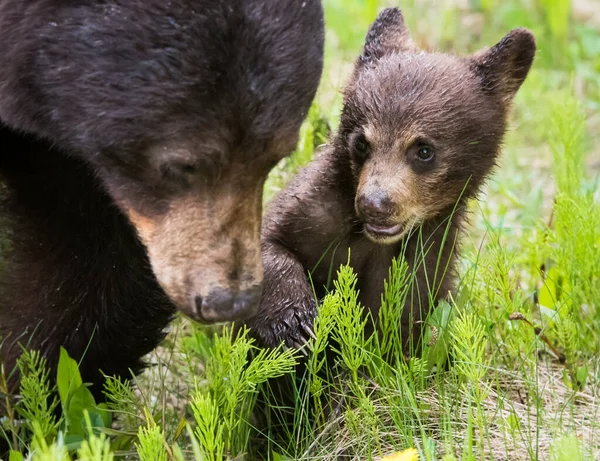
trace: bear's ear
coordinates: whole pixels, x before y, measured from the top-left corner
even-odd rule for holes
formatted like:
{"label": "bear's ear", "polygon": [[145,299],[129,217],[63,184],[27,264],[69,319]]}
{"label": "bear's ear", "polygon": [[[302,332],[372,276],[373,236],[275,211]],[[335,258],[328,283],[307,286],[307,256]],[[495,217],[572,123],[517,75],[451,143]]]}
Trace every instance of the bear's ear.
{"label": "bear's ear", "polygon": [[472,57],[475,71],[484,90],[498,92],[504,101],[509,101],[513,97],[527,76],[533,61],[536,50],[535,36],[528,30],[522,28],[512,30],[498,43],[490,49],[480,51]]}
{"label": "bear's ear", "polygon": [[363,52],[359,59],[359,64],[367,65],[379,59],[388,53],[416,50],[416,46],[411,39],[402,14],[399,8],[385,8],[377,17],[370,27],[366,37]]}

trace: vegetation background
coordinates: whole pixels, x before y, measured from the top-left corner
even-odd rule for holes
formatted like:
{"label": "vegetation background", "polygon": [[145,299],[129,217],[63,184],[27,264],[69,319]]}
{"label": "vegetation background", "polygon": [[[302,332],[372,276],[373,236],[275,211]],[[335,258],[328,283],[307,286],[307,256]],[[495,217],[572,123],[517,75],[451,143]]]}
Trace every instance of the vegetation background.
{"label": "vegetation background", "polygon": [[[341,102],[339,91],[360,48],[369,24],[383,6],[401,6],[414,39],[424,48],[465,54],[496,43],[513,27],[529,27],[536,35],[539,49],[534,67],[517,96],[501,163],[478,201],[472,203],[471,223],[463,239],[460,286],[449,303],[440,305],[425,323],[426,339],[420,358],[403,359],[394,324],[409,275],[402,261],[394,263],[381,310],[388,329],[382,341],[364,337],[351,267],[340,267],[335,291],[324,300],[308,354],[308,370],[297,392],[292,429],[267,447],[270,459],[376,459],[414,447],[417,455],[408,452],[393,459],[449,460],[545,460],[568,461],[600,459],[600,219],[598,173],[600,166],[600,2],[589,0],[408,0],[401,3],[373,0],[324,0],[327,26],[326,68],[319,94],[303,127],[297,151],[272,172],[264,195],[267,203],[310,158],[337,124]],[[59,369],[57,400],[51,398],[43,359],[33,351],[24,355],[20,364],[24,377],[18,402],[1,422],[1,432],[13,448],[9,460],[123,459],[166,460],[256,459],[252,446],[257,436],[253,408],[260,394],[269,396],[268,378],[293,373],[298,353],[288,350],[258,351],[245,334],[234,340],[228,328],[206,328],[178,318],[164,344],[147,358],[153,365],[129,387],[113,379],[107,384],[108,405],[97,406],[78,375],[77,364],[64,353]],[[338,367],[325,362],[322,354],[330,337],[342,343]],[[320,406],[320,395],[334,396],[337,402],[331,412]],[[52,409],[61,405],[64,417],[56,419]],[[0,399],[6,390],[4,377],[0,374]]]}

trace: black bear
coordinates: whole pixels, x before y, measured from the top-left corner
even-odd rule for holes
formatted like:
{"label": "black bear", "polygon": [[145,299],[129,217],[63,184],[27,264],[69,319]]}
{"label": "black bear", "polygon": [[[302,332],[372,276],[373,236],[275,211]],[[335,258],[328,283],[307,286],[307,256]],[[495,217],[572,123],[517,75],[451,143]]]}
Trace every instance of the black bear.
{"label": "black bear", "polygon": [[302,346],[311,335],[318,298],[324,296],[331,272],[347,261],[349,248],[352,265],[358,276],[359,301],[377,318],[386,277],[393,257],[404,257],[415,276],[408,295],[401,326],[403,339],[407,340],[414,326],[440,298],[445,297],[453,285],[459,233],[464,219],[467,200],[475,196],[496,162],[504,133],[511,100],[528,74],[536,49],[534,36],[526,29],[514,29],[490,50],[483,50],[470,57],[420,51],[411,40],[399,9],[385,9],[377,18],[368,32],[362,54],[357,61],[344,94],[344,102],[339,129],[332,142],[291,183],[272,203],[263,220],[264,291],[259,312],[246,322],[253,334],[263,346],[274,346],[283,341],[290,347]]}
{"label": "black bear", "polygon": [[3,183],[1,209],[4,250],[0,280],[0,332],[5,373],[9,373],[24,344],[41,351],[55,368],[60,345],[78,360],[86,353],[80,368],[85,382],[99,383],[103,373],[126,376],[142,368],[141,357],[156,346],[176,308],[193,318],[207,323],[237,319],[256,311],[263,281],[260,248],[262,186],[270,169],[294,147],[300,127],[316,91],[322,70],[324,31],[322,6],[318,0],[70,0],[0,0],[0,178]]}

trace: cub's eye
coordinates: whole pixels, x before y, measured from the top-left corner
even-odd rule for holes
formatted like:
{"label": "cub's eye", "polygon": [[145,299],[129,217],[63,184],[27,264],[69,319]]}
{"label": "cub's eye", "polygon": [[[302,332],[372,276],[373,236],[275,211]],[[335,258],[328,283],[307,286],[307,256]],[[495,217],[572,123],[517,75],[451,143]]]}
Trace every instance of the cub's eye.
{"label": "cub's eye", "polygon": [[435,154],[433,148],[429,146],[425,145],[421,146],[419,146],[417,150],[416,155],[418,159],[424,162],[428,162],[432,160],[435,156]]}
{"label": "cub's eye", "polygon": [[358,162],[364,162],[370,154],[370,145],[363,134],[357,134],[352,141],[352,148],[353,154],[355,158]]}

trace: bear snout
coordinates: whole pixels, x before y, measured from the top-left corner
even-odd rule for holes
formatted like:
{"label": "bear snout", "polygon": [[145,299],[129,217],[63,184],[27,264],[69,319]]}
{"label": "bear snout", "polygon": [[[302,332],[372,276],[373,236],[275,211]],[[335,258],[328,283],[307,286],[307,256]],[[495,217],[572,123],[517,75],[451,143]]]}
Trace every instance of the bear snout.
{"label": "bear snout", "polygon": [[205,200],[198,200],[194,194],[172,201],[166,214],[156,216],[142,215],[129,208],[127,213],[147,251],[152,269],[158,282],[175,306],[188,317],[203,323],[211,323],[238,320],[252,315],[257,310],[263,282],[263,271],[260,247],[261,187],[249,187],[235,194],[226,187]]}
{"label": "bear snout", "polygon": [[194,312],[187,314],[192,318],[203,323],[210,323],[225,322],[237,320],[242,320],[252,316],[257,312],[262,291],[262,285],[258,284],[243,291],[234,291],[229,289],[217,288],[210,292],[207,297],[196,296],[192,305]]}
{"label": "bear snout", "polygon": [[362,194],[358,196],[356,206],[358,215],[363,221],[378,225],[383,225],[388,224],[394,213],[394,205],[388,194],[384,191],[379,190],[368,194]]}

